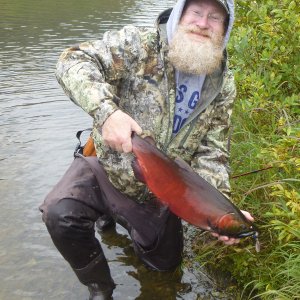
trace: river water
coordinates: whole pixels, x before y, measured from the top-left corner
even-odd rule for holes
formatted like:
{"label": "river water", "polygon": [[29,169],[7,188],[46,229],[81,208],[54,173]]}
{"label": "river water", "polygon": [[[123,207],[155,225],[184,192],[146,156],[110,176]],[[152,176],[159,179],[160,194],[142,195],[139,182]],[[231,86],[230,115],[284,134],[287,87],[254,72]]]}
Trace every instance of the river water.
{"label": "river water", "polygon": [[[109,0],[87,0],[83,1],[73,0],[0,0],[0,127],[1,131],[0,164],[0,221],[0,300],[39,299],[74,300],[87,298],[87,290],[77,280],[70,268],[53,245],[41,218],[38,207],[50,189],[60,178],[73,159],[73,149],[76,144],[75,131],[91,126],[91,118],[69,101],[56,81],[54,74],[55,64],[62,50],[81,41],[100,38],[105,31],[118,28],[127,24],[151,26],[158,13],[174,4],[174,0]],[[122,228],[117,226],[117,234],[108,233],[100,237],[117,287],[114,292],[114,299],[206,299],[212,293],[194,275],[184,269],[183,274],[157,273],[146,270],[134,255],[130,240]]]}

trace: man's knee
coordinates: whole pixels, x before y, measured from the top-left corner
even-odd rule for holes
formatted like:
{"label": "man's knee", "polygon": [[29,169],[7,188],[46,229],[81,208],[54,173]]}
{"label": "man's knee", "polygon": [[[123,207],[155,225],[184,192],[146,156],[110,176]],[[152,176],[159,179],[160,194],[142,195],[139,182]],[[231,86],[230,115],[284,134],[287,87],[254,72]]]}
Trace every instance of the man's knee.
{"label": "man's knee", "polygon": [[59,239],[67,237],[74,232],[87,231],[93,230],[94,224],[93,216],[94,212],[78,201],[73,199],[63,199],[53,204],[49,204],[43,212],[43,219],[50,234],[54,238]]}
{"label": "man's knee", "polygon": [[67,227],[66,210],[65,203],[66,199],[62,199],[62,200],[56,203],[47,205],[48,206],[44,208],[42,217],[45,224],[50,234],[55,233],[61,227]]}

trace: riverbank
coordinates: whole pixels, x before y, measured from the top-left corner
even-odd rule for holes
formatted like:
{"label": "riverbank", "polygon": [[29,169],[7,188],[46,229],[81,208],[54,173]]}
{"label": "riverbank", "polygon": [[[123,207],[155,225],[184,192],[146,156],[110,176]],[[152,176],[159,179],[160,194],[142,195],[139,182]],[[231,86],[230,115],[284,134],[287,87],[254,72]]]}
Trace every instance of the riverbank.
{"label": "riverbank", "polygon": [[200,299],[211,300],[223,300],[238,299],[239,290],[238,289],[236,283],[228,272],[215,272],[217,269],[207,269],[206,264],[213,258],[206,256],[207,261],[200,259],[199,255],[202,251],[206,252],[207,246],[218,248],[222,245],[222,242],[217,242],[210,234],[184,222],[183,221],[184,227],[185,246],[184,249],[184,259],[183,264],[186,269],[188,269],[195,278],[193,285],[193,289]]}

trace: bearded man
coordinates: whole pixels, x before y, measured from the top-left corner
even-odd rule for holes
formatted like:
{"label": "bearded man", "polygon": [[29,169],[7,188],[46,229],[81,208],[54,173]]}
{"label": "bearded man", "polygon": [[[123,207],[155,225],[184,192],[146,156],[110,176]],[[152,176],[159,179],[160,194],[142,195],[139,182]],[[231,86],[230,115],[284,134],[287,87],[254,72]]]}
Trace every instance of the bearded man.
{"label": "bearded man", "polygon": [[[126,26],[119,31],[106,32],[101,40],[86,42],[64,51],[57,64],[57,78],[66,93],[74,103],[78,105],[94,119],[92,135],[98,157],[86,158],[78,154],[64,176],[48,195],[40,208],[43,213],[43,219],[55,245],[71,266],[81,283],[89,287],[90,299],[110,299],[115,286],[100,244],[95,237],[94,224],[101,230],[118,223],[127,229],[132,239],[134,250],[143,263],[155,270],[163,271],[175,269],[182,260],[183,237],[181,220],[166,208],[161,206],[142,183],[135,178],[131,166],[133,158],[131,139],[132,132],[153,138],[157,146],[172,158],[180,157],[196,172],[227,196],[230,195],[227,137],[234,98],[236,93],[233,76],[227,65],[226,48],[234,18],[233,1],[217,0],[178,0],[177,5],[159,15],[155,28],[141,28]],[[217,237],[227,244],[235,244],[237,240],[225,236]],[[247,218],[252,219],[249,213],[245,212]]]}

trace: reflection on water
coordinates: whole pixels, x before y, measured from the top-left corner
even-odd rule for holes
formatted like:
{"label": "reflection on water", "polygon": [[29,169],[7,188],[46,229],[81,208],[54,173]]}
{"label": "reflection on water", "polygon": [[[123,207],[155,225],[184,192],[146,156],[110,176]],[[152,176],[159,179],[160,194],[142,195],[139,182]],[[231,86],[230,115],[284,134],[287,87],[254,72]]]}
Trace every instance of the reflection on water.
{"label": "reflection on water", "polygon": [[[0,14],[0,127],[1,131],[0,166],[0,217],[1,221],[0,234],[1,245],[0,252],[0,300],[27,299],[86,299],[86,288],[80,285],[67,264],[53,246],[39,213],[38,207],[45,195],[58,180],[72,160],[72,152],[76,143],[75,134],[77,130],[91,126],[91,119],[69,101],[55,80],[54,69],[58,56],[64,48],[84,40],[100,38],[104,31],[118,28],[129,23],[148,26],[152,25],[157,14],[175,2],[171,0],[112,0],[108,1],[94,0],[77,1],[79,0],[52,1],[40,0],[0,0],[1,7]],[[125,232],[118,226],[118,235],[110,233],[102,237],[105,252],[108,258],[117,287],[113,299],[197,299],[195,290],[199,287],[193,275],[185,272],[181,278],[180,274],[154,273],[145,269],[133,254],[131,244]]]}

